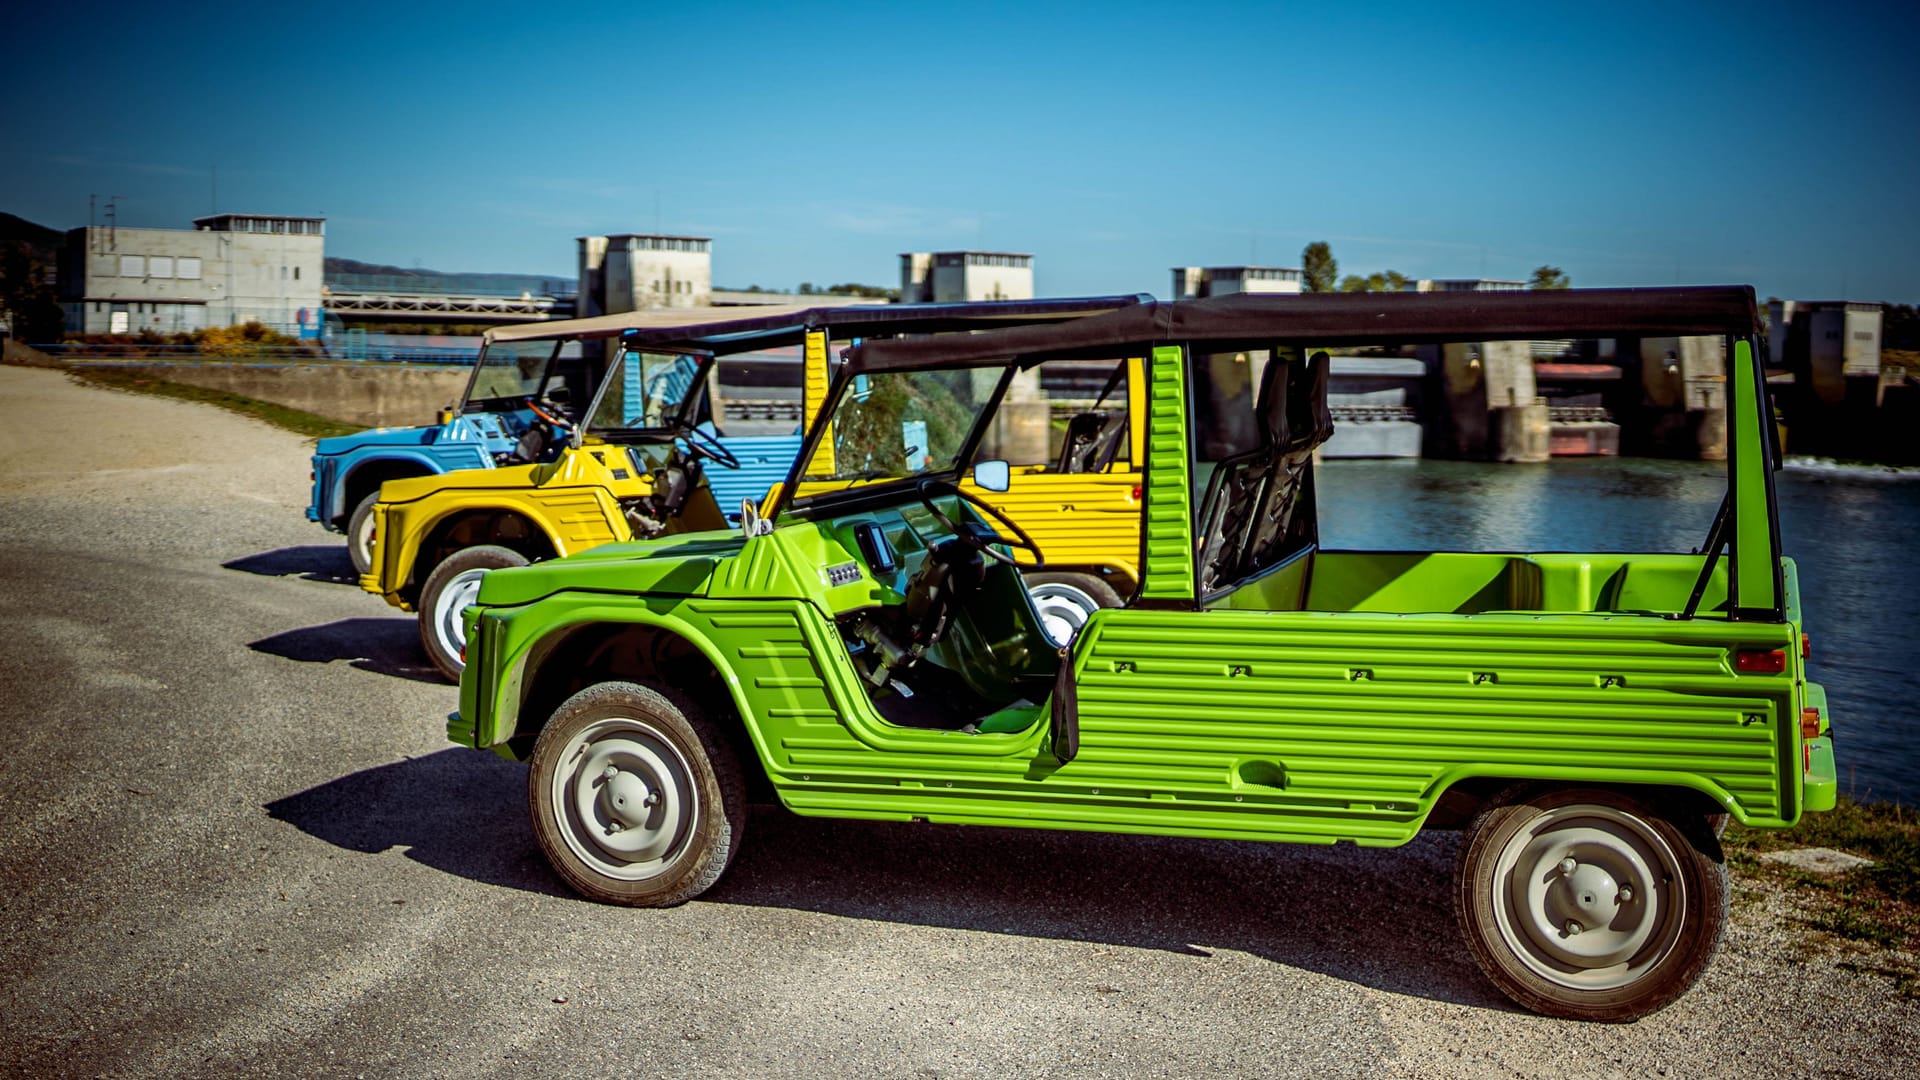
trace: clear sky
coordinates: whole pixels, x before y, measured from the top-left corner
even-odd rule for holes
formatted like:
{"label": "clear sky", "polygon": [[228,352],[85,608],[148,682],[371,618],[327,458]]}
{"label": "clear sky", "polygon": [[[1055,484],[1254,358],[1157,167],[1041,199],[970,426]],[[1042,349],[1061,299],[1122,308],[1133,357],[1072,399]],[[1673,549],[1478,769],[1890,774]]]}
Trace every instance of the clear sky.
{"label": "clear sky", "polygon": [[1176,4],[458,4],[428,3],[9,5],[0,123],[0,209],[59,229],[87,224],[88,194],[120,195],[120,224],[179,228],[214,210],[327,216],[329,255],[432,269],[573,275],[576,235],[660,231],[712,236],[716,285],[897,284],[899,252],[963,248],[1032,252],[1041,295],[1168,291],[1170,266],[1297,265],[1306,242],[1328,240],[1344,273],[1394,269],[1415,277],[1524,277],[1539,264],[1561,266],[1578,286],[1751,282],[1763,296],[1920,301],[1920,4],[1663,3],[1456,5],[1442,3]]}

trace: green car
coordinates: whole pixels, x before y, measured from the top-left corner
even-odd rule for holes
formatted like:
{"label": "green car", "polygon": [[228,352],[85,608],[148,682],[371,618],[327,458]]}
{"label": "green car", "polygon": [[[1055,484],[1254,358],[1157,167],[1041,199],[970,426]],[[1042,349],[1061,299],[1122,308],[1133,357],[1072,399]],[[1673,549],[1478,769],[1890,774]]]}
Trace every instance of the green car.
{"label": "green car", "polygon": [[[787,484],[739,529],[615,545],[486,578],[468,618],[468,658],[451,740],[529,760],[533,831],[559,876],[585,896],[612,903],[671,906],[710,888],[742,843],[750,790],[803,815],[1391,847],[1427,828],[1464,828],[1455,895],[1467,946],[1493,983],[1522,1006],[1561,1017],[1626,1021],[1670,1004],[1704,971],[1725,926],[1728,881],[1717,834],[1727,821],[1781,828],[1834,804],[1836,787],[1823,690],[1806,680],[1794,566],[1781,553],[1772,474],[1778,468],[1751,289],[1741,287],[1449,295],[1240,296],[1142,305],[1056,324],[927,338],[868,341],[849,349]],[[1718,337],[1728,358],[1728,492],[1697,553],[1338,552],[1318,547],[1313,449],[1329,436],[1326,348],[1672,335]],[[1022,530],[959,486],[1004,489],[1011,389],[1050,365],[1146,358],[1140,582],[1121,607],[1097,610],[1065,650],[1043,633],[1013,553],[1046,556]]]}

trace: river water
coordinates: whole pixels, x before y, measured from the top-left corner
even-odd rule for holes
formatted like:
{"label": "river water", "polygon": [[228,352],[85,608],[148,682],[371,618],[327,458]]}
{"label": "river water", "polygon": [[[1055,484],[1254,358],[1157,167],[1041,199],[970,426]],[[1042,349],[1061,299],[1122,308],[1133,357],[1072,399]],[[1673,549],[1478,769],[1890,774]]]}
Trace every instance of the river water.
{"label": "river water", "polygon": [[[1829,691],[1841,790],[1859,799],[1920,803],[1920,595],[1920,473],[1790,460],[1777,482],[1785,551],[1798,565],[1805,626],[1814,644],[1809,676]],[[1536,551],[1691,551],[1703,543],[1726,485],[1724,464],[1622,458],[1561,459],[1535,466],[1436,461],[1327,461],[1318,477],[1322,547],[1333,549]]]}

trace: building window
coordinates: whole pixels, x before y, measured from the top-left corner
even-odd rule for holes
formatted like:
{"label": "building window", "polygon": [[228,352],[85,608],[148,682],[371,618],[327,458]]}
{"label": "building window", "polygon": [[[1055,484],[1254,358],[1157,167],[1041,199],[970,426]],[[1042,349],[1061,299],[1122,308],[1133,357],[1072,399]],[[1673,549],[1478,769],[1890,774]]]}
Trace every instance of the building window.
{"label": "building window", "polygon": [[300,280],[300,267],[296,266],[293,269],[293,277],[295,281]]}
{"label": "building window", "polygon": [[181,257],[176,260],[176,276],[181,279],[196,280],[201,279],[201,260],[197,257]]}
{"label": "building window", "polygon": [[174,258],[165,256],[153,256],[149,261],[149,276],[156,278],[174,278]]}
{"label": "building window", "polygon": [[144,273],[144,257],[136,255],[121,255],[118,261],[119,267],[117,276],[126,277],[142,277]]}

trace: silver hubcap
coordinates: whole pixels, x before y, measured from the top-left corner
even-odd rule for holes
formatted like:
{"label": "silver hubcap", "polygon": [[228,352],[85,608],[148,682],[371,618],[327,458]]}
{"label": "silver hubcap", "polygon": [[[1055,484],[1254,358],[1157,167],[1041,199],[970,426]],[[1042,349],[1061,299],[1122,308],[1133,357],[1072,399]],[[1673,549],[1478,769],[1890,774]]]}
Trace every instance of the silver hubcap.
{"label": "silver hubcap", "polygon": [[1495,870],[1495,915],[1506,945],[1536,974],[1562,986],[1582,990],[1602,990],[1626,985],[1643,976],[1671,951],[1679,932],[1686,898],[1677,855],[1646,822],[1622,810],[1595,804],[1556,808],[1530,821],[1501,851]]}
{"label": "silver hubcap", "polygon": [[623,880],[643,880],[659,875],[684,853],[699,812],[690,769],[675,747],[644,722],[623,717],[595,722],[566,744],[550,783],[549,796],[563,837],[574,854],[602,875]]}
{"label": "silver hubcap", "polygon": [[455,668],[463,667],[462,655],[465,643],[462,611],[476,602],[482,579],[489,571],[483,567],[461,572],[450,579],[435,600],[431,616],[431,625],[447,656],[452,658]]}
{"label": "silver hubcap", "polygon": [[375,523],[374,514],[368,513],[361,521],[349,540],[357,553],[361,564],[370,568],[372,564],[372,552]]}
{"label": "silver hubcap", "polygon": [[1043,628],[1055,645],[1062,646],[1070,644],[1091,615],[1101,607],[1088,593],[1071,585],[1060,583],[1045,583],[1030,586],[1029,591]]}

